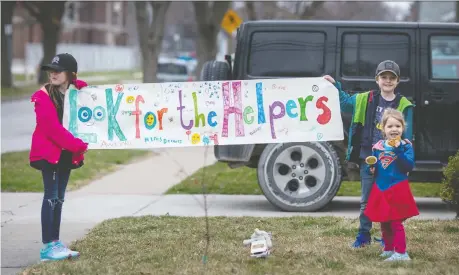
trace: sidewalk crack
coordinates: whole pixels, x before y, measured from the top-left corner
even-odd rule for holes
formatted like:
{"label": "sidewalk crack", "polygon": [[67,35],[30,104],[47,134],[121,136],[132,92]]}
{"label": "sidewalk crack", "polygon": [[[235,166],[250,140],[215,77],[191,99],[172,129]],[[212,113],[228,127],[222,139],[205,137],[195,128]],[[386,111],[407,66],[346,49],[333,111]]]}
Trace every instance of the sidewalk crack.
{"label": "sidewalk crack", "polygon": [[158,197],[157,199],[155,199],[139,209],[139,210],[136,211],[131,215],[134,216],[140,212],[147,208],[153,204],[157,202],[163,198],[163,196]]}

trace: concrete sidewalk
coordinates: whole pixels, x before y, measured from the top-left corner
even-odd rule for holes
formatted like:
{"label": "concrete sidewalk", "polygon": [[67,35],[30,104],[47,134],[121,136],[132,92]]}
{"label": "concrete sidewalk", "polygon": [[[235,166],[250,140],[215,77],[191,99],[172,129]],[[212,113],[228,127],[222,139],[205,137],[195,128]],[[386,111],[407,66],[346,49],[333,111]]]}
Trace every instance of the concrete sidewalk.
{"label": "concrete sidewalk", "polygon": [[[157,149],[153,150],[157,155],[133,164],[128,165],[113,173],[107,175],[76,191],[66,193],[61,226],[61,239],[67,243],[82,238],[92,227],[106,219],[124,216],[132,216],[149,206],[171,187],[204,166],[213,164],[215,160],[212,146],[207,149],[201,147],[189,148]],[[1,274],[15,274],[22,269],[39,261],[39,250],[42,246],[41,239],[40,211],[43,197],[43,193],[1,193],[2,215],[2,239]]]}
{"label": "concrete sidewalk", "polygon": [[[204,207],[204,195],[158,195],[86,194],[77,196],[67,196],[62,217],[63,223],[77,223],[94,224],[109,219],[122,217],[151,215],[156,216],[166,215],[175,216],[201,217],[205,216]],[[359,218],[359,197],[337,197],[323,210],[316,212],[284,212],[279,210],[267,201],[263,195],[211,195],[206,196],[208,203],[208,216],[215,216],[240,217],[246,216],[261,217],[277,217],[310,216],[314,217],[327,216],[350,218]],[[23,204],[7,213],[2,211],[2,225],[40,223],[40,211],[42,200],[38,194],[23,194]],[[448,211],[445,204],[438,198],[415,198],[421,213],[414,219],[438,219],[443,220],[452,219],[456,216],[452,211]],[[16,199],[13,194],[6,194],[1,197],[7,203]]]}
{"label": "concrete sidewalk", "polygon": [[85,196],[91,194],[105,194],[103,195],[117,194],[132,195],[130,194],[153,195],[161,195],[170,188],[195,172],[202,167],[214,164],[216,160],[214,156],[213,147],[208,147],[207,151],[202,147],[188,147],[184,148],[156,149],[151,150],[158,155],[127,166],[117,172],[107,175],[76,191],[67,193],[69,197],[78,196]]}
{"label": "concrete sidewalk", "polygon": [[[211,147],[205,155],[205,147],[179,148],[155,150],[159,155],[149,158],[137,163],[128,165],[118,171],[104,177],[77,191],[67,193],[63,209],[61,232],[61,239],[67,243],[81,238],[95,225],[107,219],[130,216],[155,215],[190,216],[197,217],[206,215],[203,208],[203,195],[161,195],[168,189],[203,166],[213,164],[215,160]],[[40,211],[42,202],[42,193],[2,193],[2,274],[15,274],[25,267],[38,262],[41,243]],[[209,216],[248,216],[271,217],[310,216],[337,216],[351,218],[358,218],[359,197],[336,197],[326,209],[313,213],[296,213],[279,211],[268,202],[264,196],[207,195]],[[454,219],[454,213],[448,211],[440,199],[417,198],[421,214],[418,219]]]}

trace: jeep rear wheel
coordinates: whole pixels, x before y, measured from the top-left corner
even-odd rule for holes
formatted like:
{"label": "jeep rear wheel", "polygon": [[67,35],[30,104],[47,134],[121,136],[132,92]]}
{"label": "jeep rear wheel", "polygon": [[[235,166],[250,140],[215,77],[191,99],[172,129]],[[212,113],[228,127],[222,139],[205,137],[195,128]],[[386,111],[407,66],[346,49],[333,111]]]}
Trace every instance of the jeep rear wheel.
{"label": "jeep rear wheel", "polygon": [[324,142],[306,142],[302,143],[268,144],[260,156],[257,172],[259,185],[266,198],[274,205],[285,211],[300,212],[309,212],[316,211],[326,206],[334,197],[338,191],[342,180],[341,166],[336,151],[330,143]]}

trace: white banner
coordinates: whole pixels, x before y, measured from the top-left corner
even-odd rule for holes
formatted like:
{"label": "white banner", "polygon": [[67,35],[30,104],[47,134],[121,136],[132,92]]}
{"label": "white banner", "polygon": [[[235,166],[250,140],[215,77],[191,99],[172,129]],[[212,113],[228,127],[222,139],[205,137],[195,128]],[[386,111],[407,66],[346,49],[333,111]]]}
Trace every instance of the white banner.
{"label": "white banner", "polygon": [[243,144],[343,140],[343,128],[340,111],[338,91],[332,84],[320,77],[312,78],[270,79],[258,80],[195,82],[128,84],[89,86],[79,90],[71,88],[66,92],[63,125],[72,133],[90,144],[89,149],[115,149],[172,147]]}

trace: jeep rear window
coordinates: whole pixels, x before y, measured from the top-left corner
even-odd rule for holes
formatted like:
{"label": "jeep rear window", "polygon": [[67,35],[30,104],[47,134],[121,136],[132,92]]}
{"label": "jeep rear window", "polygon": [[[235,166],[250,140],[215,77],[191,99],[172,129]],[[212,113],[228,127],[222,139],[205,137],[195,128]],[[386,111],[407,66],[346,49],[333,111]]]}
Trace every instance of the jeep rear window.
{"label": "jeep rear window", "polygon": [[401,79],[405,76],[409,76],[409,72],[410,40],[409,36],[402,34],[390,34],[386,33],[376,34],[361,34],[349,33],[343,35],[341,54],[341,75],[344,77],[365,77],[374,78],[376,69],[379,63],[385,60],[393,60],[399,65],[401,72]]}
{"label": "jeep rear window", "polygon": [[325,34],[320,32],[271,32],[255,32],[252,36],[250,44],[251,45],[248,63],[248,74],[252,76],[259,77],[314,77],[321,76],[324,72]]}

